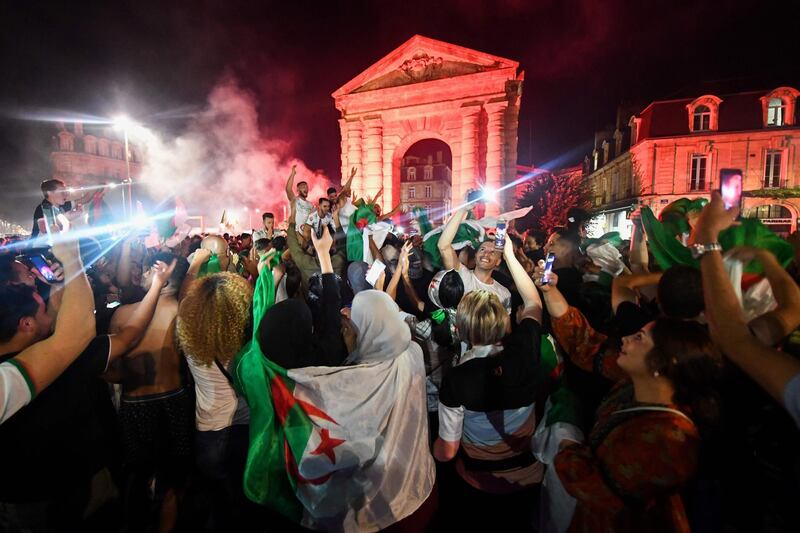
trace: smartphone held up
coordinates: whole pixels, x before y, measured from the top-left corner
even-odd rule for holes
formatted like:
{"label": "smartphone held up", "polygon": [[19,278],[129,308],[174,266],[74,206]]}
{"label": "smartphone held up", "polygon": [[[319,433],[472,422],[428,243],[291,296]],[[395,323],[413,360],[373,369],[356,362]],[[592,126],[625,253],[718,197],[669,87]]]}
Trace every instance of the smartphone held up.
{"label": "smartphone held up", "polygon": [[743,181],[742,171],[738,169],[720,169],[720,193],[726,209],[740,206],[741,197],[742,193]]}
{"label": "smartphone held up", "polygon": [[505,247],[506,231],[506,221],[502,219],[498,219],[495,232],[495,247],[498,251],[502,251]]}
{"label": "smartphone held up", "polygon": [[550,275],[552,271],[555,258],[555,254],[551,252],[546,256],[544,269],[541,280],[541,285],[546,285],[550,283]]}

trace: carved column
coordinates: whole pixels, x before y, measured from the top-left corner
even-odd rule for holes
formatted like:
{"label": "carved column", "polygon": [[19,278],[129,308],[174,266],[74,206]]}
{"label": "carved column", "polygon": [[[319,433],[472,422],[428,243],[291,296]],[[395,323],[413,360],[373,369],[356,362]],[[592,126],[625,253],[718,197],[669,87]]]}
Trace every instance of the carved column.
{"label": "carved column", "polygon": [[364,167],[362,163],[363,125],[359,120],[348,122],[347,132],[348,134],[347,158],[349,167],[356,167],[356,175],[353,181],[352,188],[359,195],[363,195],[364,177]]}
{"label": "carved column", "polygon": [[453,207],[460,205],[465,202],[468,189],[478,186],[478,131],[481,106],[469,106],[462,108],[461,151],[461,164],[457,178],[452,185]]}
{"label": "carved column", "polygon": [[[507,87],[507,95],[509,102],[505,118],[505,182],[507,183],[517,179],[518,139],[519,114],[521,95],[521,82],[515,82]],[[510,187],[504,191],[503,197],[503,211],[514,209],[516,200],[516,187]]]}
{"label": "carved column", "polygon": [[374,197],[377,193],[383,184],[383,162],[382,133],[383,127],[380,117],[374,117],[366,121],[366,133],[365,144],[366,152],[365,173],[364,192],[370,197]]}
{"label": "carved column", "polygon": [[[507,101],[487,104],[486,109],[488,114],[487,137],[486,170],[486,187],[497,190],[505,184],[505,117],[507,106]],[[487,203],[487,215],[495,215],[500,213],[500,205],[496,203]]]}
{"label": "carved column", "polygon": [[349,176],[350,168],[349,170],[348,153],[348,122],[342,117],[339,121],[341,140],[341,181],[342,186]]}
{"label": "carved column", "polygon": [[396,142],[392,142],[392,137],[387,137],[384,129],[384,136],[382,140],[383,158],[382,182],[385,190],[382,201],[383,212],[387,212],[393,208],[400,200],[399,180],[395,185],[393,170],[393,157],[396,146]]}

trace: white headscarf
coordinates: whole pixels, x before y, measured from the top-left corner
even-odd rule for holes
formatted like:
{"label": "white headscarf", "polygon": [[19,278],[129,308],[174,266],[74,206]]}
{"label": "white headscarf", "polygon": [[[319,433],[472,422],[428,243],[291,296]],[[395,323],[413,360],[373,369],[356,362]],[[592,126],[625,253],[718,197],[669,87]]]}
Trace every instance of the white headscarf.
{"label": "white headscarf", "polygon": [[356,364],[369,363],[393,359],[408,349],[411,342],[410,329],[401,317],[399,307],[386,293],[375,290],[366,290],[358,293],[353,300],[351,319],[357,331],[357,339],[356,348],[347,359],[348,363]]}

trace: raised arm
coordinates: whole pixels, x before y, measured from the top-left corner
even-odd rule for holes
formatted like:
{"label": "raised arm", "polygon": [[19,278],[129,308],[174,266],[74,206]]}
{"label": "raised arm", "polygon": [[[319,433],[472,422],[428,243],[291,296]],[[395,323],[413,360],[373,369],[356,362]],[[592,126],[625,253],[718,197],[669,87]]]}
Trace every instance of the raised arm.
{"label": "raised arm", "polygon": [[296,173],[296,165],[292,165],[291,171],[287,181],[285,189],[287,197],[290,203],[293,203],[295,199],[294,189],[294,184],[293,184]]}
{"label": "raised arm", "polygon": [[504,258],[519,293],[523,301],[524,308],[523,315],[532,317],[541,324],[542,320],[542,303],[539,294],[533,281],[517,258],[514,253],[514,246],[511,239],[506,239],[503,251]]}
{"label": "raised arm", "polygon": [[616,313],[617,308],[621,303],[626,302],[636,303],[638,299],[638,288],[657,285],[663,273],[658,272],[656,273],[643,273],[637,274],[621,275],[615,278],[612,283],[612,292],[611,296],[612,310]]}
{"label": "raised arm", "polygon": [[397,291],[403,272],[403,261],[408,262],[408,255],[412,245],[411,241],[407,241],[402,248],[399,256],[397,265],[387,287],[385,292],[394,300],[396,300]]}
{"label": "raised arm", "polygon": [[179,300],[182,300],[187,293],[189,288],[195,279],[196,279],[203,264],[207,263],[212,255],[210,250],[200,248],[195,251],[192,260],[185,276],[179,292]]}
{"label": "raised arm", "polygon": [[337,202],[341,197],[346,197],[350,195],[352,182],[355,176],[357,171],[357,167],[352,167],[350,173],[349,177],[342,189],[337,197]]}
{"label": "raised arm", "polygon": [[26,371],[31,380],[35,392],[39,393],[54,381],[83,351],[96,333],[95,328],[94,301],[93,294],[83,269],[77,240],[57,243],[53,247],[53,253],[63,265],[66,282],[64,287],[60,311],[56,319],[54,333],[48,338],[25,349],[12,360],[20,364]]}
{"label": "raised arm", "polygon": [[763,267],[765,276],[769,283],[777,303],[777,308],[758,317],[749,323],[749,328],[762,343],[769,346],[775,346],[781,342],[800,325],[800,289],[789,274],[778,262],[774,255],[767,250],[746,247],[741,247],[731,251],[731,256],[747,263],[753,260],[759,261]]}
{"label": "raised arm", "polygon": [[398,203],[393,209],[384,215],[383,214],[383,218],[390,219],[397,215],[398,214],[402,211],[402,203]]}
{"label": "raised arm", "polygon": [[123,242],[120,256],[117,265],[116,273],[117,279],[117,283],[120,288],[126,288],[130,287],[131,273],[131,248],[132,236],[128,236]]}
{"label": "raised arm", "polygon": [[631,271],[635,274],[649,272],[649,258],[644,230],[640,216],[632,217],[633,227],[631,238],[629,256],[629,260],[631,267]]}
{"label": "raised arm", "polygon": [[438,242],[437,246],[441,256],[443,265],[447,269],[458,269],[458,255],[451,245],[461,223],[465,220],[467,213],[466,208],[461,208],[454,213],[443,229]]}
{"label": "raised arm", "polygon": [[[706,309],[706,316],[709,322],[712,337],[726,356],[730,359],[779,402],[784,404],[784,393],[787,383],[800,373],[800,362],[785,354],[763,344],[750,332],[724,266],[721,252],[708,252],[701,258],[701,268]],[[701,214],[692,237],[692,243],[707,244],[716,242],[720,231],[731,225],[738,213],[738,209],[726,210],[719,194],[714,192],[710,203],[706,206]]]}
{"label": "raised arm", "polygon": [[119,333],[111,336],[111,347],[110,360],[114,360],[129,351],[138,343],[152,319],[161,290],[166,284],[176,265],[176,259],[168,266],[161,261],[155,262],[151,286],[147,293],[125,325],[120,329]]}
{"label": "raised arm", "polygon": [[318,240],[315,231],[310,235],[319,260],[322,276],[322,284],[323,292],[321,305],[322,313],[319,329],[316,333],[321,341],[321,354],[323,359],[322,364],[330,366],[340,365],[347,356],[347,351],[340,332],[341,320],[340,321],[341,299],[339,288],[334,274],[330,252],[334,240],[328,228],[324,226],[322,235]]}

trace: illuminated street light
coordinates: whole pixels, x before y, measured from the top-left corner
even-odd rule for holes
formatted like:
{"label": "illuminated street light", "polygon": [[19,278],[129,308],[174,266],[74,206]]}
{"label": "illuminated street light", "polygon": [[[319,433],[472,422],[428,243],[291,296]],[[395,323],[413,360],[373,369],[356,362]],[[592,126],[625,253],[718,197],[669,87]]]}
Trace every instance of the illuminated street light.
{"label": "illuminated street light", "polygon": [[130,172],[130,168],[129,131],[138,125],[126,115],[119,115],[113,119],[114,128],[123,132],[124,138],[124,144],[126,168],[126,178],[125,183],[127,183],[127,205],[125,201],[125,191],[123,188],[123,209],[126,216],[133,216],[132,199],[132,182]]}
{"label": "illuminated street light", "polygon": [[485,201],[490,202],[496,202],[497,196],[498,191],[491,187],[484,187],[482,190],[482,196]]}

